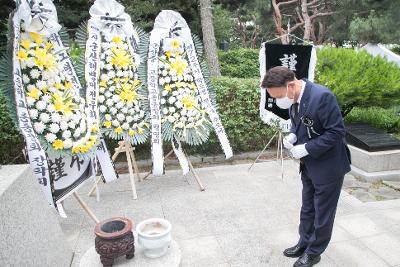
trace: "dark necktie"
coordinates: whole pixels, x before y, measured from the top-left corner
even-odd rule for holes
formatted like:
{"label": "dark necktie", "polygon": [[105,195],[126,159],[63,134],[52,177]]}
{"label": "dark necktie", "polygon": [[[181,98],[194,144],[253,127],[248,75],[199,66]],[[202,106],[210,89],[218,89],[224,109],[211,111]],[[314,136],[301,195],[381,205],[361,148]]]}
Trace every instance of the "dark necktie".
{"label": "dark necktie", "polygon": [[299,115],[299,102],[298,104],[297,102],[293,104],[292,107],[292,116],[293,118],[296,123],[297,124],[299,117],[298,119]]}

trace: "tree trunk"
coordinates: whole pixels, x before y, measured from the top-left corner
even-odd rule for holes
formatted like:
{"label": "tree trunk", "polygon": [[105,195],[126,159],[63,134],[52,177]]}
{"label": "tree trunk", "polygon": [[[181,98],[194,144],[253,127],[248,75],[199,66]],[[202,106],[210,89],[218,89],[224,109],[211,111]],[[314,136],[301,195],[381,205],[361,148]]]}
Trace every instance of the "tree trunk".
{"label": "tree trunk", "polygon": [[304,34],[303,39],[307,41],[308,41],[311,39],[311,35],[312,25],[311,19],[308,13],[308,11],[307,0],[301,0],[301,11],[304,22]]}
{"label": "tree trunk", "polygon": [[204,46],[208,64],[210,73],[213,76],[221,76],[220,68],[218,58],[216,41],[214,32],[213,21],[212,9],[211,4],[212,6],[211,0],[200,0],[200,11],[203,39]]}

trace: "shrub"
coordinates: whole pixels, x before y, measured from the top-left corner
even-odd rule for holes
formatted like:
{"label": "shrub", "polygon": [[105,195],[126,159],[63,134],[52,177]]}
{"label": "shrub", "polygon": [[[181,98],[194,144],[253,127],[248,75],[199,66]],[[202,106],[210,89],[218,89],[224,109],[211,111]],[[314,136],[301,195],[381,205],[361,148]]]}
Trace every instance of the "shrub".
{"label": "shrub", "polygon": [[220,51],[218,55],[219,55],[220,64],[221,68],[221,74],[224,76],[228,76],[238,78],[259,78],[259,51],[255,49],[248,49],[240,48],[242,49],[230,50],[226,52]]}
{"label": "shrub", "polygon": [[400,114],[398,108],[390,108],[386,109],[378,107],[371,107],[369,108],[354,108],[346,117],[346,122],[350,123],[355,122],[359,122],[371,124],[375,127],[385,130],[390,133],[400,133]]}
{"label": "shrub", "polygon": [[334,92],[342,109],[343,116],[347,115],[354,107],[369,107],[373,106],[384,107],[390,107],[398,103],[400,98],[400,69],[393,63],[387,61],[380,57],[374,57],[364,51],[355,51],[350,49],[334,48],[325,48],[318,51],[318,59],[316,77],[317,82],[326,86]]}

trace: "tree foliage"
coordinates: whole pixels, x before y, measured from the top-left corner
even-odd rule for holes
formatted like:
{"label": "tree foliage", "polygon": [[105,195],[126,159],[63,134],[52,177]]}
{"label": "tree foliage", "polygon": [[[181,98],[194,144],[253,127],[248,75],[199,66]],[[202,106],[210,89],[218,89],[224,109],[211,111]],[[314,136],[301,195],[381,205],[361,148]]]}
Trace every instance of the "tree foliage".
{"label": "tree foliage", "polygon": [[324,85],[333,91],[337,98],[344,116],[348,114],[354,107],[367,107],[376,106],[386,108],[400,103],[400,70],[396,64],[387,61],[380,57],[374,57],[362,50],[358,52],[352,49],[334,48],[325,48],[318,51],[318,58],[316,78],[317,82]]}

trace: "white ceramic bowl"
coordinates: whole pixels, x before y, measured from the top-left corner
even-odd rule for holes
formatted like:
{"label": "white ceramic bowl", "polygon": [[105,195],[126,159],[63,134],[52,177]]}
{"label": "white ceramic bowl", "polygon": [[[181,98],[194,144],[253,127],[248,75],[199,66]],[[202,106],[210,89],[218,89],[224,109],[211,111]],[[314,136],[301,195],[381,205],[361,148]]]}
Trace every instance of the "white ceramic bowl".
{"label": "white ceramic bowl", "polygon": [[145,256],[151,258],[157,258],[165,255],[171,242],[171,226],[170,222],[164,219],[158,218],[152,218],[143,221],[138,224],[136,228],[136,231],[138,235],[138,243],[143,247],[143,251]]}

